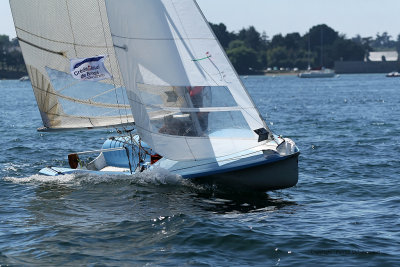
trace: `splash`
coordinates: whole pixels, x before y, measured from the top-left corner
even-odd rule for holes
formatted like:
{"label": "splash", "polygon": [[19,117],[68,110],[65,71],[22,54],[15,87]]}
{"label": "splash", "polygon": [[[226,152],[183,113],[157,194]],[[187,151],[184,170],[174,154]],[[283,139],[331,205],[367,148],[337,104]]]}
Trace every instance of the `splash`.
{"label": "splash", "polygon": [[51,184],[70,185],[72,186],[77,185],[81,185],[111,183],[113,184],[126,182],[141,185],[173,185],[190,186],[191,182],[178,175],[172,174],[165,169],[155,168],[155,169],[144,171],[145,172],[129,175],[125,175],[117,174],[119,175],[107,174],[96,174],[80,173],[51,176],[41,175],[37,174],[27,177],[4,177],[3,180],[14,183],[23,184]]}
{"label": "splash", "polygon": [[3,180],[6,181],[14,183],[23,184],[35,183],[36,184],[54,183],[57,184],[69,184],[75,179],[74,175],[70,174],[63,175],[57,176],[52,176],[40,175],[36,174],[28,177],[19,178],[21,177],[4,177]]}

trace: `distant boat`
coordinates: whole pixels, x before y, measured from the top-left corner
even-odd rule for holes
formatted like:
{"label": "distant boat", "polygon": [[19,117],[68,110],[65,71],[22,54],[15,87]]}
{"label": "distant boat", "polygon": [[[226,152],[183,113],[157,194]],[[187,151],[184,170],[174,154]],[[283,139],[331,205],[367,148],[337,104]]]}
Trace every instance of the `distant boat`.
{"label": "distant boat", "polygon": [[323,32],[321,28],[321,69],[317,70],[311,70],[310,62],[310,58],[309,56],[311,52],[310,43],[310,34],[309,32],[308,49],[308,70],[304,72],[299,73],[298,76],[300,78],[332,78],[336,76],[334,70],[323,68]]}
{"label": "distant boat", "polygon": [[18,80],[21,81],[30,81],[30,80],[29,76],[23,76]]}
{"label": "distant boat", "polygon": [[386,77],[400,77],[400,73],[398,72],[391,72],[387,74]]}
{"label": "distant boat", "polygon": [[301,78],[332,78],[336,76],[334,70],[328,69],[322,69],[320,70],[309,70],[298,74],[298,77]]}

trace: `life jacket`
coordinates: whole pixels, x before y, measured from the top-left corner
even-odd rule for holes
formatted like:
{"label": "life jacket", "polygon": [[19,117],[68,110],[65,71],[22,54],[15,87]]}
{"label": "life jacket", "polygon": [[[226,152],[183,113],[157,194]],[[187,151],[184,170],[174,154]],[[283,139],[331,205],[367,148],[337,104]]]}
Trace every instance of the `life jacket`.
{"label": "life jacket", "polygon": [[192,97],[201,93],[204,87],[205,86],[196,86],[192,87],[188,87],[189,93],[191,97]]}

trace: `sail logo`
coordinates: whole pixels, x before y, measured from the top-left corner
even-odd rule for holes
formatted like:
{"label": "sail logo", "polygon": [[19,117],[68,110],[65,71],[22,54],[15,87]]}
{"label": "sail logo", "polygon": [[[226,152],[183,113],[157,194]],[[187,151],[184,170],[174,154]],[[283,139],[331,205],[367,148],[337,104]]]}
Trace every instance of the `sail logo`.
{"label": "sail logo", "polygon": [[70,70],[72,77],[78,80],[89,81],[98,81],[106,79],[110,79],[112,76],[107,70],[104,64],[104,59],[105,61],[106,56],[103,55],[94,57],[86,58],[80,58],[70,59]]}

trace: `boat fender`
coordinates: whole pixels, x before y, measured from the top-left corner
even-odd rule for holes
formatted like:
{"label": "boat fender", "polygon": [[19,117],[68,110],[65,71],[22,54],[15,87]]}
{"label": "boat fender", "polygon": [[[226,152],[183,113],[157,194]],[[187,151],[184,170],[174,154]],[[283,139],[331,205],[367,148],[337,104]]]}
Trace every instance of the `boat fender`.
{"label": "boat fender", "polygon": [[73,169],[77,169],[77,168],[79,164],[80,160],[78,155],[74,153],[75,154],[69,154],[68,157],[69,166]]}

